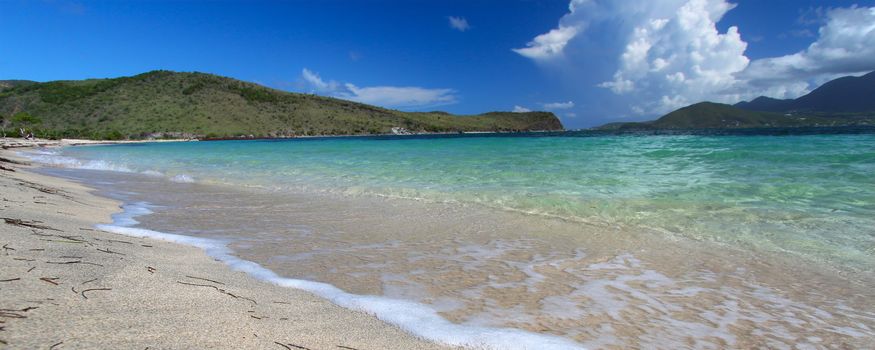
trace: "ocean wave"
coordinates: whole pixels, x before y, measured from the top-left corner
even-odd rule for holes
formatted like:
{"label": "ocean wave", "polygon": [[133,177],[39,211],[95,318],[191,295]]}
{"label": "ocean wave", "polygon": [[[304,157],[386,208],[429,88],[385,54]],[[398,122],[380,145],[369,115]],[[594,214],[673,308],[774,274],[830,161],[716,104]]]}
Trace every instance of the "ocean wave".
{"label": "ocean wave", "polygon": [[440,316],[436,310],[425,304],[373,295],[357,295],[346,292],[330,284],[318,282],[282,277],[259,264],[236,257],[225,241],[167,233],[134,227],[138,222],[135,217],[152,213],[147,203],[140,202],[123,206],[124,211],[113,215],[113,223],[95,225],[97,229],[128,236],[150,238],[197,247],[203,250],[211,257],[223,262],[234,270],[244,272],[257,279],[280,286],[302,290],[312,293],[344,308],[361,311],[374,315],[379,319],[425,339],[448,345],[480,349],[542,349],[547,350],[584,349],[581,345],[565,338],[529,332],[517,329],[454,324]]}
{"label": "ocean wave", "polygon": [[34,151],[30,152],[19,152],[20,155],[34,162],[46,165],[67,168],[124,172],[129,173],[134,171],[123,165],[117,164],[102,160],[82,160],[70,157],[60,155],[56,152],[52,151]]}
{"label": "ocean wave", "polygon": [[171,181],[179,183],[194,183],[195,179],[191,176],[186,174],[179,174],[170,178],[170,182]]}

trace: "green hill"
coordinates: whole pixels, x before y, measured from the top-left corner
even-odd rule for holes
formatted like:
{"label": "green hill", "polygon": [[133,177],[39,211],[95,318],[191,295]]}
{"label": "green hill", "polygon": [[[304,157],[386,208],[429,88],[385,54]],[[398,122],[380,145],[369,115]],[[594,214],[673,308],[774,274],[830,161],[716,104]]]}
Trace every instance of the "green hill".
{"label": "green hill", "polygon": [[24,81],[1,81],[0,86],[0,115],[3,127],[8,132],[19,127],[31,127],[39,135],[50,137],[119,138],[142,138],[160,135],[178,137],[183,136],[206,137],[272,137],[314,135],[356,135],[388,133],[395,127],[420,132],[563,130],[562,123],[550,112],[515,113],[495,112],[471,116],[456,116],[441,112],[402,112],[334,98],[280,91],[255,84],[210,74],[154,71],[130,77],[37,83]]}
{"label": "green hill", "polygon": [[597,129],[606,130],[676,129],[738,128],[787,127],[818,126],[865,125],[875,125],[875,116],[830,116],[785,114],[744,110],[730,105],[708,102],[702,102],[675,110],[654,121],[606,124]]}

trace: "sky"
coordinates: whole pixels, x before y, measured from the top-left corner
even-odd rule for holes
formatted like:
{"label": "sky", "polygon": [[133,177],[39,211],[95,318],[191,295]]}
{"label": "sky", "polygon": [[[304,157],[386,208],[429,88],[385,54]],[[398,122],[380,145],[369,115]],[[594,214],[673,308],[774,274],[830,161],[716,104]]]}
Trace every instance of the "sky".
{"label": "sky", "polygon": [[702,101],[733,103],[763,95],[778,98],[797,98],[836,76],[860,75],[875,69],[875,1],[811,0],[627,0],[384,1],[376,0],[348,1],[128,1],[0,0],[0,79],[22,79],[42,81],[129,76],[156,69],[206,72],[254,82],[281,90],[320,94],[408,111],[442,110],[458,114],[477,114],[490,111],[552,111],[567,128],[583,128],[619,121],[649,120],[680,107]]}

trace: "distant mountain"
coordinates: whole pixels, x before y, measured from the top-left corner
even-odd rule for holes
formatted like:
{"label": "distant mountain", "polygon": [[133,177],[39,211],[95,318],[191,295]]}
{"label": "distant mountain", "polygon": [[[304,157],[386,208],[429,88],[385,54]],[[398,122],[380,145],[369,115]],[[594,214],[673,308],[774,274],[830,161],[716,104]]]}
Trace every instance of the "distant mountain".
{"label": "distant mountain", "polygon": [[801,125],[804,121],[777,113],[750,111],[743,110],[730,105],[708,102],[702,102],[676,110],[654,121],[631,123],[614,123],[605,125],[599,128],[605,130],[652,129],[691,129],[714,128],[784,127]]}
{"label": "distant mountain", "polygon": [[860,77],[843,77],[828,82],[806,95],[796,99],[784,100],[765,97],[759,97],[749,102],[742,102],[733,106],[719,103],[703,102],[681,108],[653,121],[624,123],[610,123],[597,128],[605,130],[669,129],[714,128],[798,127],[811,126],[875,125],[875,71]]}
{"label": "distant mountain", "polygon": [[561,122],[550,112],[511,113],[495,112],[469,116],[457,116],[442,112],[402,112],[334,98],[280,91],[252,83],[210,74],[155,71],[129,77],[39,83],[24,81],[0,81],[0,128],[16,131],[18,126],[27,126],[37,131],[38,135],[54,137],[119,138],[141,138],[155,135],[209,137],[266,137],[312,135],[359,135],[389,133],[393,130],[415,132],[564,130]]}
{"label": "distant mountain", "polygon": [[784,100],[763,97],[759,97],[749,102],[740,102],[734,106],[745,110],[789,113],[814,112],[818,114],[839,113],[858,113],[875,112],[875,72],[871,72],[860,77],[847,76],[827,82],[810,93],[796,99]]}

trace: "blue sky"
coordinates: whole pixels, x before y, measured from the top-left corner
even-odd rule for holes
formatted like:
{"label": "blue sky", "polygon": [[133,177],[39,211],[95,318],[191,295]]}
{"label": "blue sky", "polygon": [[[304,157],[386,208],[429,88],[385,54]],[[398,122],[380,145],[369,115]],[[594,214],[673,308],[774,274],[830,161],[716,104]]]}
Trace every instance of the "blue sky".
{"label": "blue sky", "polygon": [[651,119],[682,105],[707,100],[731,103],[761,95],[788,98],[800,96],[830,78],[875,70],[875,7],[875,1],[747,0],[704,0],[438,1],[156,2],[79,2],[53,1],[0,1],[0,24],[5,29],[0,48],[0,79],[51,80],[125,76],[156,69],[208,72],[256,82],[283,90],[318,93],[406,110],[443,110],[467,115],[495,110],[552,110],[570,128],[587,127],[614,121]]}

